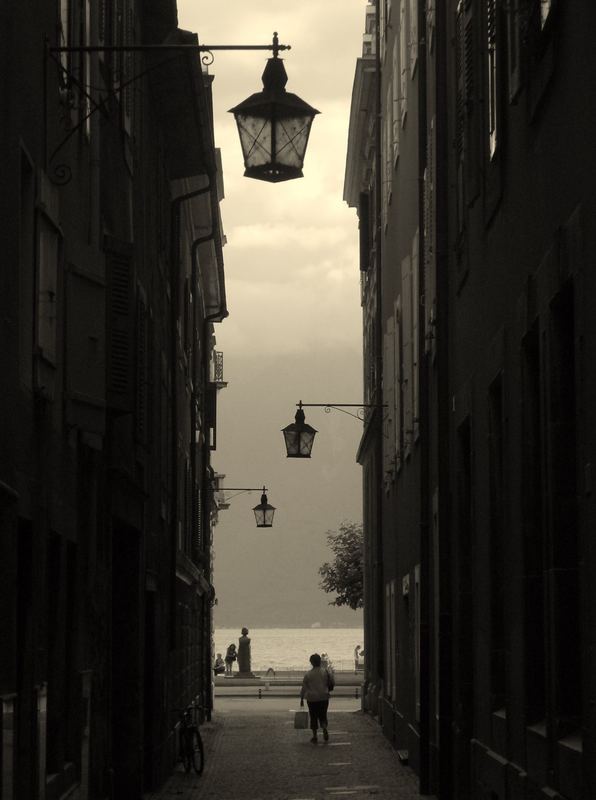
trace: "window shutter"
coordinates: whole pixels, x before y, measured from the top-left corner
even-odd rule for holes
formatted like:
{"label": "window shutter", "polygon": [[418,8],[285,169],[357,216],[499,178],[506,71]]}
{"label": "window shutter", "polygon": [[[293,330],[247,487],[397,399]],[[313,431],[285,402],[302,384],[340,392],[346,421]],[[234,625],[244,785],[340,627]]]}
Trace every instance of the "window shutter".
{"label": "window shutter", "polygon": [[117,252],[112,251],[107,254],[108,262],[108,378],[108,404],[111,409],[123,413],[131,413],[133,409],[132,346],[132,293],[131,289],[132,275],[131,257],[123,248]]}
{"label": "window shutter", "polygon": [[393,160],[395,165],[399,159],[400,147],[400,131],[401,123],[400,116],[401,112],[400,107],[400,87],[401,81],[399,67],[399,60],[398,37],[394,38],[392,57],[392,75],[393,97],[392,119],[393,129],[392,133],[393,141]]}
{"label": "window shutter", "polygon": [[402,407],[402,383],[401,379],[402,369],[401,328],[401,297],[399,294],[394,306],[394,346],[393,351],[394,373],[394,445],[396,470],[401,467],[402,448],[402,416],[403,412]]}
{"label": "window shutter", "polygon": [[412,402],[413,383],[412,376],[412,296],[411,263],[410,256],[406,256],[401,263],[402,331],[402,390],[404,422],[404,448],[407,455],[409,451],[412,440],[413,424],[412,419],[413,415]]}
{"label": "window shutter", "polygon": [[406,0],[401,0],[400,13],[400,104],[400,120],[402,127],[405,123],[407,108],[407,95],[409,71],[409,62],[406,22]]}
{"label": "window shutter", "polygon": [[413,77],[415,72],[418,58],[418,0],[410,0],[410,76]]}
{"label": "window shutter", "polygon": [[500,133],[498,129],[498,72],[499,66],[498,61],[499,55],[497,51],[497,11],[496,0],[486,0],[486,38],[488,95],[487,100],[489,144],[489,151],[491,159],[496,154]]}
{"label": "window shutter", "polygon": [[148,403],[149,393],[148,389],[149,355],[149,323],[147,309],[141,292],[137,302],[137,337],[136,360],[136,391],[135,426],[137,439],[143,443],[147,442],[148,416]]}
{"label": "window shutter", "polygon": [[412,426],[414,439],[418,439],[419,428],[419,337],[419,232],[416,231],[412,244],[411,281],[412,289],[412,416]]}
{"label": "window shutter", "polygon": [[360,271],[368,271],[370,264],[370,236],[369,197],[367,192],[360,193],[358,206],[359,226],[360,267]]}
{"label": "window shutter", "polygon": [[383,362],[383,403],[387,406],[383,411],[383,427],[384,431],[383,444],[383,469],[385,482],[393,477],[395,453],[394,445],[395,441],[394,428],[394,411],[395,405],[394,394],[395,390],[394,363],[395,321],[392,315],[387,321],[386,330],[384,337]]}

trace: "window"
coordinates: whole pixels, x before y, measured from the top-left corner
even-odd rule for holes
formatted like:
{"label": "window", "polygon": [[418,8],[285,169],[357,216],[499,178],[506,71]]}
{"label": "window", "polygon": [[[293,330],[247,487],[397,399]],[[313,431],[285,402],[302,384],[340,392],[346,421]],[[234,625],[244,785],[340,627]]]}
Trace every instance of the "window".
{"label": "window", "polygon": [[[60,0],[59,36],[59,42],[61,47],[68,47],[71,43],[71,7],[70,0]],[[66,88],[67,84],[67,74],[69,70],[70,54],[64,52],[60,54],[60,59],[63,70],[62,77],[63,83]]]}
{"label": "window", "polygon": [[419,232],[416,231],[412,243],[411,269],[412,273],[411,285],[412,289],[412,404],[412,422],[413,436],[414,440],[418,438],[419,432],[419,371],[418,367],[419,357],[419,342],[418,338],[419,332]]}
{"label": "window", "polygon": [[406,0],[401,0],[399,29],[400,53],[399,61],[400,63],[400,119],[402,127],[405,125],[407,110],[408,72],[408,34],[406,24]]}
{"label": "window", "polygon": [[415,711],[416,721],[420,721],[421,702],[420,661],[420,639],[421,617],[420,575],[420,565],[416,564],[414,571],[414,660],[415,694]]}
{"label": "window", "polygon": [[429,53],[432,53],[434,49],[435,31],[435,0],[427,0],[426,18],[428,49]]}
{"label": "window", "polygon": [[384,136],[383,159],[384,164],[383,179],[384,186],[383,197],[384,222],[387,223],[388,213],[388,207],[391,201],[392,191],[393,163],[393,116],[392,112],[393,104],[393,94],[391,80],[387,88],[384,125]]}
{"label": "window", "polygon": [[380,39],[380,57],[382,62],[384,58],[386,50],[386,40],[389,8],[388,7],[390,0],[378,0],[379,17]]}
{"label": "window", "polygon": [[383,362],[383,402],[387,407],[383,415],[384,436],[383,441],[383,461],[384,481],[386,489],[393,476],[395,463],[394,438],[395,410],[395,402],[394,397],[396,388],[395,383],[395,364],[394,357],[395,335],[395,317],[391,316],[387,321],[384,337]]}
{"label": "window", "polygon": [[488,103],[487,104],[488,122],[489,152],[491,159],[496,155],[499,135],[498,124],[498,75],[499,65],[497,18],[497,0],[486,0],[486,59]]}
{"label": "window", "polygon": [[509,87],[509,100],[514,101],[521,87],[521,59],[520,44],[521,40],[520,21],[520,0],[510,0],[507,10],[508,59]]}
{"label": "window", "polygon": [[[84,127],[85,134],[89,138],[91,134],[91,102],[88,95],[91,93],[91,62],[89,53],[82,54],[83,62],[83,86],[84,90],[83,99],[83,116],[85,120]],[[84,46],[91,46],[91,5],[90,0],[85,0],[84,5],[84,25],[83,36]]]}
{"label": "window", "polygon": [[538,722],[545,718],[546,698],[546,657],[544,561],[545,545],[543,511],[543,466],[544,450],[542,436],[544,413],[541,401],[541,385],[543,378],[540,363],[540,337],[537,323],[524,339],[522,353],[522,427],[524,444],[522,454],[522,516],[524,552],[525,624],[525,661],[526,719],[529,724]]}
{"label": "window", "polygon": [[409,36],[410,48],[409,46],[410,56],[410,76],[413,77],[416,70],[418,55],[418,0],[410,0],[409,18],[410,16]]}
{"label": "window", "polygon": [[411,258],[409,254],[401,261],[401,286],[402,320],[401,331],[402,371],[401,375],[402,387],[404,430],[404,447],[406,456],[409,452],[413,439],[413,368],[412,313],[412,281]]}
{"label": "window", "polygon": [[402,368],[401,333],[401,297],[398,295],[394,305],[394,337],[393,360],[394,394],[393,392],[394,443],[395,463],[396,471],[400,468],[401,464],[403,441],[402,431],[403,425],[402,380],[401,382]]}
{"label": "window", "polygon": [[394,164],[397,164],[400,150],[400,129],[401,107],[400,93],[401,81],[399,66],[399,49],[398,40],[396,36],[393,44],[392,59],[393,77],[392,81],[393,91],[393,106],[392,110],[393,138],[393,158]]}
{"label": "window", "polygon": [[552,0],[540,0],[540,16],[541,28],[545,28],[544,27],[551,13],[553,3]]}
{"label": "window", "polygon": [[504,473],[505,453],[504,427],[503,386],[502,375],[499,375],[490,386],[488,398],[489,456],[490,556],[491,637],[491,704],[494,711],[506,706],[506,650],[505,593],[507,584],[505,543],[505,517]]}
{"label": "window", "polygon": [[397,660],[395,628],[395,579],[385,584],[385,693],[388,698],[392,699],[396,699],[396,664]]}
{"label": "window", "polygon": [[37,303],[37,344],[42,356],[52,364],[56,364],[57,348],[57,303],[58,281],[58,264],[60,256],[60,236],[58,231],[52,223],[44,216],[40,215],[38,221],[38,280]]}

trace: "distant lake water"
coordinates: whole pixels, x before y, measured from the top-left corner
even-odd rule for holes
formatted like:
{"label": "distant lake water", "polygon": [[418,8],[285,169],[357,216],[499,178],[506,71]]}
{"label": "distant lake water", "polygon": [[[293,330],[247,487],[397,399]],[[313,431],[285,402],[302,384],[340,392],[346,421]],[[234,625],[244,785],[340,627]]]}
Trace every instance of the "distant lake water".
{"label": "distant lake water", "polygon": [[[308,659],[313,652],[326,652],[336,670],[353,670],[354,665],[353,652],[356,645],[364,646],[362,628],[282,628],[260,629],[250,629],[252,666],[252,671],[264,671],[271,667],[275,670],[305,670],[310,667]],[[230,643],[234,643],[237,648],[241,630],[236,628],[217,628],[214,633],[215,653],[222,653],[223,657]],[[237,670],[237,662],[233,670]]]}

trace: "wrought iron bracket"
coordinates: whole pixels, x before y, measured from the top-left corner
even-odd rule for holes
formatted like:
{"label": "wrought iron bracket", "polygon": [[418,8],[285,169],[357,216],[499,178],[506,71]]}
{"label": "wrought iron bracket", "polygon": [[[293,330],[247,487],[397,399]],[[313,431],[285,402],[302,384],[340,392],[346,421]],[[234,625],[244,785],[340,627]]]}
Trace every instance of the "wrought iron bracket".
{"label": "wrought iron bracket", "polygon": [[[329,413],[333,410],[340,411],[360,421],[364,421],[366,413],[366,409],[378,409],[387,408],[387,404],[347,403],[304,403],[300,401],[295,405],[300,408],[307,407],[319,407],[324,409],[325,413]],[[345,409],[354,408],[359,409],[354,413]]]}

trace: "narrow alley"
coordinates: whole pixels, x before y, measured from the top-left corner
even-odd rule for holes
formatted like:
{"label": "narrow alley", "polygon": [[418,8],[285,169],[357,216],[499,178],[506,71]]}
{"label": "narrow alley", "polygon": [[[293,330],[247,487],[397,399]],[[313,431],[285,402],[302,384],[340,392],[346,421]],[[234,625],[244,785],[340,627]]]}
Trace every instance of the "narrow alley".
{"label": "narrow alley", "polygon": [[337,710],[330,712],[329,743],[310,744],[310,730],[295,730],[293,726],[294,711],[299,706],[293,697],[262,700],[235,699],[218,704],[212,722],[200,726],[205,746],[206,764],[202,776],[186,774],[180,766],[158,793],[146,795],[145,800],[169,800],[175,796],[185,800],[328,800],[335,797],[366,798],[373,797],[379,800],[418,800],[417,778],[413,771],[399,762],[396,752],[386,739],[376,721],[361,711],[343,710],[354,705],[343,702],[336,703]]}

